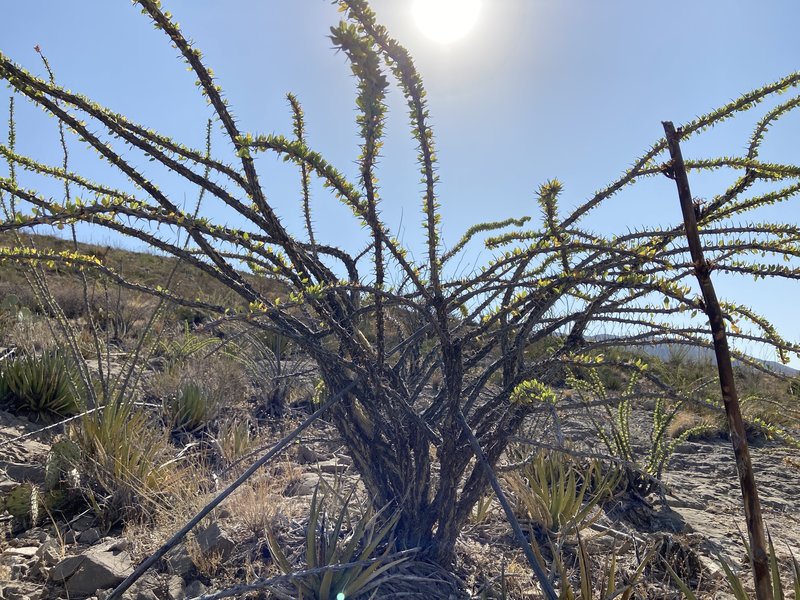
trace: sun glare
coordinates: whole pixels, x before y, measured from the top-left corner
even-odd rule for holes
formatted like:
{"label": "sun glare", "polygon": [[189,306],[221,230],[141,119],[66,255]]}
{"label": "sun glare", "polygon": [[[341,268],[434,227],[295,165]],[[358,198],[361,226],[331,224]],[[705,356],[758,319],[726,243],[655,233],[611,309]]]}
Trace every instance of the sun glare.
{"label": "sun glare", "polygon": [[415,19],[419,28],[427,37],[444,44],[453,42],[466,35],[477,22],[480,10],[481,0],[415,0],[412,8]]}

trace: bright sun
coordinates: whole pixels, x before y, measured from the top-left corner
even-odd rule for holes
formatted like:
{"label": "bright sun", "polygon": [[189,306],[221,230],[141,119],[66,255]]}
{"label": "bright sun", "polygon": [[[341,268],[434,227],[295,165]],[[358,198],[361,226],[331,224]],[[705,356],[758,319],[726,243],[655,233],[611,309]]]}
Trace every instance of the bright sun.
{"label": "bright sun", "polygon": [[477,22],[480,10],[481,0],[415,0],[412,9],[417,23],[422,32],[428,37],[440,43],[450,43],[466,35]]}

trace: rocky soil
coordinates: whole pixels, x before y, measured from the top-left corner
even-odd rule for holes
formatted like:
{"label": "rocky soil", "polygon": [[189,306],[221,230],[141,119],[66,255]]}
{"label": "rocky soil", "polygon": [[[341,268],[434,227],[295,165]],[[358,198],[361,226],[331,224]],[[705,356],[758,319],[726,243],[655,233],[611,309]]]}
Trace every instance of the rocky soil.
{"label": "rocky soil", "polygon": [[[665,480],[671,491],[668,497],[669,504],[683,519],[689,528],[702,535],[708,542],[709,549],[720,552],[735,564],[743,564],[744,552],[740,530],[744,533],[744,515],[741,506],[741,495],[731,446],[728,440],[717,440],[712,442],[688,442],[679,447],[666,474]],[[765,524],[773,538],[778,555],[788,559],[790,547],[796,555],[800,547],[800,452],[782,447],[776,442],[751,445],[751,451]]]}
{"label": "rocky soil", "polygon": [[[729,441],[723,439],[687,443],[679,447],[665,476],[667,507],[652,498],[654,508],[609,510],[594,530],[614,535],[591,539],[593,551],[608,552],[622,537],[644,544],[660,538],[674,545],[704,578],[717,581],[716,591],[705,597],[727,598],[717,557],[721,555],[736,567],[747,570],[739,530],[743,523],[738,485]],[[49,519],[25,531],[14,530],[9,516],[2,517],[7,529],[0,554],[0,598],[7,600],[40,600],[62,598],[91,598],[102,600],[135,567],[131,543],[119,530],[103,531],[88,512],[55,529]],[[183,543],[124,596],[129,600],[182,600],[199,597],[214,590],[216,583],[200,573],[194,555],[214,555],[221,561],[240,563],[244,554],[258,554],[258,547],[243,547],[235,530],[226,523],[224,510],[193,538],[194,553]],[[788,558],[790,548],[800,553],[800,453],[771,442],[753,446],[752,450],[766,520],[780,556]],[[19,439],[42,426],[0,411],[0,490],[8,490],[23,481],[41,482],[44,477],[44,461],[52,433],[46,432]],[[336,474],[351,476],[348,457],[314,450],[310,446],[301,446],[293,452],[295,475],[283,495],[307,502],[321,476],[331,478]],[[589,440],[587,425],[577,412],[562,423],[564,437],[569,440]],[[464,547],[478,547],[479,530],[467,533]],[[637,421],[646,422],[647,413],[635,414]],[[480,549],[472,553],[473,559],[481,553]]]}

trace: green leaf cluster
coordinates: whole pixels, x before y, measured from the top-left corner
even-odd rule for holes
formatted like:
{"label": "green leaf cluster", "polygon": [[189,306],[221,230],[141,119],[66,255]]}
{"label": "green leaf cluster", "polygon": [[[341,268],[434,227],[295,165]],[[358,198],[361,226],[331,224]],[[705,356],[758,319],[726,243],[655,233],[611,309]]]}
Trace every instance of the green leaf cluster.
{"label": "green leaf cluster", "polygon": [[24,411],[32,413],[38,417],[47,416],[66,417],[78,414],[84,406],[84,402],[76,386],[76,378],[73,367],[63,354],[57,351],[48,351],[39,356],[27,354],[0,362],[0,402],[17,411]]}

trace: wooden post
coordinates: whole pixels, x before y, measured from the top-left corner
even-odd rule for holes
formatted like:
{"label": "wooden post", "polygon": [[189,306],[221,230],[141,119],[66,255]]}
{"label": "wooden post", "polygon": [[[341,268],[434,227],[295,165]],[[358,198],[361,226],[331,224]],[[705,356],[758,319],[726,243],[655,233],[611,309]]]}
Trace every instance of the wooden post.
{"label": "wooden post", "polygon": [[726,337],[723,314],[710,277],[712,265],[704,259],[697,222],[697,216],[679,143],[681,135],[675,130],[673,122],[662,122],[671,158],[671,171],[666,174],[675,180],[682,210],[688,244],[695,274],[700,287],[712,334],[724,405],[728,422],[742,494],[747,528],[751,550],[756,596],[758,600],[774,600],[770,577],[769,562],[760,505],[734,378],[732,363]]}

